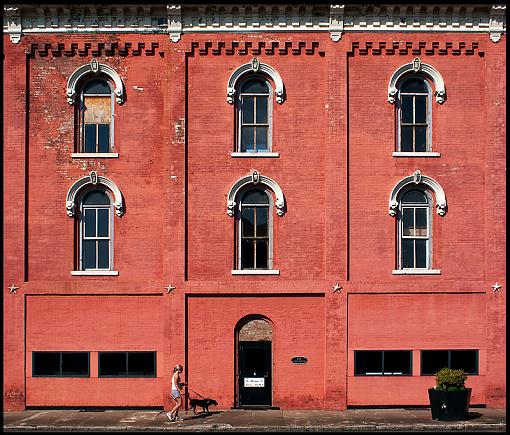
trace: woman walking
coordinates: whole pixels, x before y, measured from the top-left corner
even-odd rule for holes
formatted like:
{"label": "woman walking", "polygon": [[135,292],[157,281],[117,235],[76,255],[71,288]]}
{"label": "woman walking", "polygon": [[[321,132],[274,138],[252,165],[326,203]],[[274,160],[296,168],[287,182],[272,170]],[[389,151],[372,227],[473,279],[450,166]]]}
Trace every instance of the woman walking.
{"label": "woman walking", "polygon": [[172,422],[184,420],[178,416],[178,412],[182,404],[182,387],[186,385],[183,381],[182,383],[180,375],[183,371],[182,365],[178,364],[173,368],[172,382],[172,386],[171,393],[172,399],[174,399],[176,403],[172,410],[168,414],[167,412],[167,416]]}

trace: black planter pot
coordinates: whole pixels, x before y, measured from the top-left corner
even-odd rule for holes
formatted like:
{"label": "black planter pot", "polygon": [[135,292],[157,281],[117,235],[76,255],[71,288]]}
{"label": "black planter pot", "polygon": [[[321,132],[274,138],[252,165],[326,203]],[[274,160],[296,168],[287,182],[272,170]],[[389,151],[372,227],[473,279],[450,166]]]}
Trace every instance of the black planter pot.
{"label": "black planter pot", "polygon": [[428,390],[431,407],[432,419],[443,421],[457,421],[466,420],[469,408],[471,393],[471,388],[466,388],[465,390],[455,391],[447,391],[431,388]]}

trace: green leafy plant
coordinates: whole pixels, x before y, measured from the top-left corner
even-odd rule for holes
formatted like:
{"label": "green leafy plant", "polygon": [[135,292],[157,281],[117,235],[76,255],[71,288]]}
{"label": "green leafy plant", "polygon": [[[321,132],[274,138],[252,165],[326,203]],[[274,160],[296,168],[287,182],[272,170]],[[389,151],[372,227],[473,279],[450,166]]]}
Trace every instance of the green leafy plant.
{"label": "green leafy plant", "polygon": [[447,368],[443,368],[436,373],[436,389],[452,391],[461,390],[465,390],[465,383],[467,376],[463,369],[458,369],[458,370]]}

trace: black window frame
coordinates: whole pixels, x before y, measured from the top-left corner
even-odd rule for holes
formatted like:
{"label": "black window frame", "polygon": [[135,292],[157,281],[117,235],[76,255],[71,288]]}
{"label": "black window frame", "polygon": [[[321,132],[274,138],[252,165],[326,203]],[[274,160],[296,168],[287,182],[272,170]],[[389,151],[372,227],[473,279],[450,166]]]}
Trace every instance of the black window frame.
{"label": "black window frame", "polygon": [[[90,351],[32,351],[32,378],[45,378],[49,377],[54,378],[90,378]],[[87,374],[62,374],[62,354],[86,354],[87,358]],[[55,374],[51,375],[47,374],[34,374],[35,362],[35,354],[59,354],[59,366],[60,374]]]}
{"label": "black window frame", "polygon": [[[412,350],[404,349],[393,349],[389,350],[354,350],[354,376],[359,376],[363,377],[370,376],[378,376],[376,377],[385,376],[392,376],[390,377],[399,376],[413,376],[413,354]],[[407,352],[409,355],[409,373],[396,374],[392,373],[384,373],[384,354],[391,352]],[[360,374],[356,372],[357,362],[358,357],[360,352],[367,352],[374,353],[378,352],[382,353],[381,362],[381,373]]]}
{"label": "black window frame", "polygon": [[[98,377],[103,378],[157,378],[157,360],[156,351],[98,351]],[[142,353],[148,354],[152,353],[154,360],[154,374],[150,375],[137,375],[129,374],[129,354],[144,354]],[[126,373],[117,375],[113,374],[111,375],[107,375],[101,374],[101,354],[125,354],[126,358]]]}
{"label": "black window frame", "polygon": [[431,352],[440,351],[448,353],[448,360],[447,367],[451,369],[451,352],[462,351],[464,352],[469,351],[475,352],[476,358],[476,368],[475,373],[465,371],[466,374],[470,376],[479,376],[479,349],[425,349],[420,351],[420,376],[435,376],[437,373],[432,373],[428,374],[423,372],[424,365],[423,362],[424,352]]}

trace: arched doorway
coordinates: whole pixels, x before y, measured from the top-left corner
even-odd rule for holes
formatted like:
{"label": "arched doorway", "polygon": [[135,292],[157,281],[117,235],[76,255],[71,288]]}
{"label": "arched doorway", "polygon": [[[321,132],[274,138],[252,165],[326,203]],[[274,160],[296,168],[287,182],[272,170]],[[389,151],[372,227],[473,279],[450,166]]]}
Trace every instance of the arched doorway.
{"label": "arched doorway", "polygon": [[273,337],[272,326],[268,319],[259,315],[250,315],[240,320],[236,327],[236,394],[236,406],[241,407],[272,407],[272,341]]}

